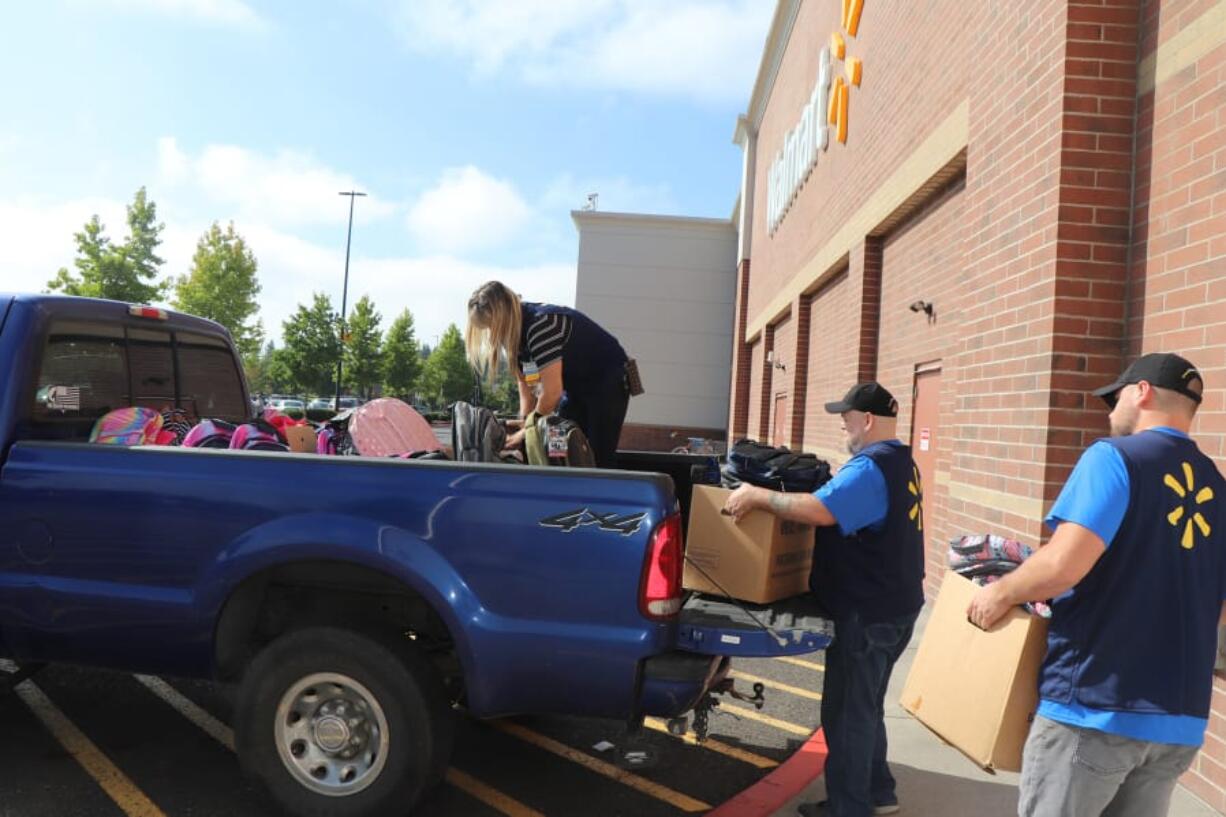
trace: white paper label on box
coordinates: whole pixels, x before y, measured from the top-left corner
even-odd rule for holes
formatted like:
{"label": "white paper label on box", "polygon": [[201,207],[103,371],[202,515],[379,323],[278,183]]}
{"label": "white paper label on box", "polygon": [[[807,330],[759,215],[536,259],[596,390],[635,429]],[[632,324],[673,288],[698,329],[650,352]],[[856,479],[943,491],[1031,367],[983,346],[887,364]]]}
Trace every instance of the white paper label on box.
{"label": "white paper label on box", "polygon": [[721,643],[734,644],[741,644],[741,639],[739,636],[727,635],[721,635]]}

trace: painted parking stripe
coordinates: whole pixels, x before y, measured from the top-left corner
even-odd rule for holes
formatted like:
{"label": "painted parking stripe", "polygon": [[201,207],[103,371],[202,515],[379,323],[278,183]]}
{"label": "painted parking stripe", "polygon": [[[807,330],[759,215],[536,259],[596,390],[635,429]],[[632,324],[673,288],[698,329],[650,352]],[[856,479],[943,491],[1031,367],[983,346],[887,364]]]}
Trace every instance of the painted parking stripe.
{"label": "painted parking stripe", "polygon": [[520,725],[499,720],[491,726],[533,745],[576,763],[601,775],[688,812],[704,812],[711,809],[711,805],[671,789],[591,756]]}
{"label": "painted parking stripe", "polygon": [[161,679],[152,676],[134,675],[136,679],[182,715],[220,743],[231,752],[235,752],[235,746],[233,730]]}
{"label": "painted parking stripe", "polygon": [[815,727],[807,727],[770,717],[762,714],[756,710],[727,704],[722,704],[720,708],[716,711],[720,713],[726,713],[762,723],[788,733],[807,737],[813,733]]}
{"label": "painted parking stripe", "polygon": [[118,768],[107,757],[33,682],[28,680],[17,686],[15,692],[60,744],[97,783],[124,813],[132,817],[165,817],[164,813]]}
{"label": "painted parking stripe", "polygon": [[[236,751],[233,730],[161,679],[156,677],[137,675],[136,679],[178,712],[232,752]],[[544,817],[538,812],[533,810],[457,769],[449,768],[446,772],[447,782],[508,817]]]}
{"label": "painted parking stripe", "polygon": [[[732,746],[710,738],[700,744],[693,732],[689,732],[678,738],[689,745],[700,747],[749,764],[761,769],[772,769],[779,765],[778,761]],[[648,716],[644,721],[644,726],[655,731],[671,735],[664,720]]]}
{"label": "painted parking stripe", "polygon": [[734,678],[751,683],[761,683],[764,687],[781,691],[786,693],[816,701],[822,701],[822,694],[817,692],[786,684],[762,677],[734,670],[729,673]]}
{"label": "painted parking stripe", "polygon": [[449,768],[446,772],[445,778],[448,783],[508,817],[545,817],[541,813],[524,805],[467,774],[455,768]]}
{"label": "painted parking stripe", "polygon": [[780,656],[775,658],[774,660],[809,669],[819,672],[825,672],[825,665],[820,663],[813,662],[791,657]]}

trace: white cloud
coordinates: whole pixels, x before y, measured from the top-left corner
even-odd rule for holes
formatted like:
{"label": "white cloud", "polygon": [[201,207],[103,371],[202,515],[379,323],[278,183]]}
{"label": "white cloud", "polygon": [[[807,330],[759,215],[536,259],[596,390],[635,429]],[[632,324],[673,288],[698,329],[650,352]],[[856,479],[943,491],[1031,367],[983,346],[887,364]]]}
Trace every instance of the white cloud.
{"label": "white cloud", "polygon": [[510,69],[526,81],[539,85],[597,88],[689,97],[704,101],[741,103],[748,98],[775,4],[759,0],[685,0],[663,3],[653,0],[521,0],[515,3],[490,3],[483,0],[402,0],[400,7],[403,37],[408,47],[419,52],[452,54],[470,62],[479,76]]}
{"label": "white cloud", "polygon": [[[523,267],[470,263],[448,255],[373,257],[357,254],[350,261],[349,307],[363,294],[369,294],[384,317],[385,328],[404,307],[413,311],[419,338],[431,343],[452,321],[463,328],[467,298],[476,287],[491,279],[502,280],[528,298],[573,305],[575,289],[574,263],[547,263]],[[6,235],[20,236],[22,240],[0,240],[0,292],[39,292],[62,265],[71,269],[76,247],[71,236],[94,214],[99,214],[112,240],[122,240],[126,232],[124,201],[102,198],[52,203],[26,198],[0,201],[0,222]],[[342,247],[324,247],[266,223],[245,223],[240,229],[257,258],[262,289],[260,315],[271,337],[279,339],[282,322],[317,290],[330,295],[336,308],[340,306],[344,259]],[[208,224],[177,221],[168,217],[160,250],[166,276],[181,274],[189,269],[196,242]]]}
{"label": "white cloud", "polygon": [[110,5],[124,10],[156,13],[171,17],[195,20],[212,24],[237,27],[251,30],[263,28],[267,23],[249,5],[241,0],[108,0]]}
{"label": "white cloud", "polygon": [[285,226],[345,223],[348,216],[348,205],[337,196],[340,191],[356,189],[369,193],[356,209],[355,220],[366,223],[395,213],[396,205],[380,198],[350,175],[324,166],[307,153],[283,149],[270,156],[233,145],[208,145],[195,157],[184,152],[173,137],[164,137],[158,141],[159,180],[165,187],[188,186],[194,195],[202,196],[212,203],[226,206],[233,212],[228,217]]}
{"label": "white cloud", "polygon": [[446,170],[436,186],[422,194],[407,214],[407,226],[421,246],[432,251],[472,253],[499,246],[516,236],[533,217],[532,210],[510,182],[495,178],[470,165]]}

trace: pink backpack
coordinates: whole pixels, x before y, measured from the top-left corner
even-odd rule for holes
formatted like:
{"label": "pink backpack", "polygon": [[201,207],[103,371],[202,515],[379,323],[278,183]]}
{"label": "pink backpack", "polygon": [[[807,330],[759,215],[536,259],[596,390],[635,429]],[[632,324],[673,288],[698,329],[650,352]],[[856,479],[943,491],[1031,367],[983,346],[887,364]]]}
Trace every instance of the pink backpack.
{"label": "pink backpack", "polygon": [[354,448],[362,456],[384,457],[442,450],[442,446],[429,423],[408,404],[393,398],[380,398],[357,408],[349,421],[348,431]]}
{"label": "pink backpack", "polygon": [[155,410],[142,407],[128,407],[111,411],[99,419],[93,427],[89,440],[94,443],[124,446],[137,446],[158,443],[163,423],[162,414]]}
{"label": "pink backpack", "polygon": [[182,442],[182,447],[194,447],[227,449],[237,428],[232,424],[219,420],[203,420],[190,430]]}
{"label": "pink backpack", "polygon": [[290,450],[282,440],[275,426],[264,420],[258,420],[238,426],[231,437],[229,446],[230,450],[286,451]]}

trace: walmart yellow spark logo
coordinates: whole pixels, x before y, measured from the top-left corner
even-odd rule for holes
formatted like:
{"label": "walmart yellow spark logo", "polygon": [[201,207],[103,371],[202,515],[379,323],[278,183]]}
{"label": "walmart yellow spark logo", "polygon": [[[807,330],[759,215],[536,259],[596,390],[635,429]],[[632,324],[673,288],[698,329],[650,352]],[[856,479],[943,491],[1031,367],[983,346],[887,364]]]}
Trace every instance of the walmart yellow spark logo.
{"label": "walmart yellow spark logo", "polygon": [[[827,115],[828,123],[835,127],[836,137],[840,143],[846,143],[847,137],[850,86],[861,86],[863,65],[859,58],[853,57],[848,58],[846,54],[846,41],[841,31],[834,31],[831,36],[830,50],[832,55],[840,61],[845,61],[846,81],[842,75],[836,78],[830,92]],[[843,29],[853,39],[857,34],[864,0],[843,0],[841,24]]]}
{"label": "walmart yellow spark logo", "polygon": [[1166,516],[1170,525],[1177,528],[1181,521],[1185,522],[1180,545],[1185,549],[1192,549],[1196,542],[1196,531],[1206,538],[1211,534],[1211,527],[1201,512],[1195,510],[1195,506],[1200,506],[1214,499],[1214,493],[1211,487],[1207,486],[1195,493],[1193,500],[1195,504],[1189,516],[1186,502],[1195,490],[1195,482],[1193,470],[1189,463],[1183,462],[1182,469],[1185,481],[1181,484],[1177,477],[1169,473],[1164,476],[1164,484],[1173,491],[1178,498],[1179,504]]}
{"label": "walmart yellow spark logo", "polygon": [[922,532],[923,528],[922,489],[922,485],[920,475],[917,468],[913,466],[913,476],[912,480],[908,482],[908,489],[910,493],[916,499],[908,514],[908,518],[912,521],[916,522],[918,530]]}

